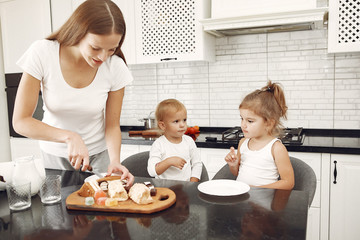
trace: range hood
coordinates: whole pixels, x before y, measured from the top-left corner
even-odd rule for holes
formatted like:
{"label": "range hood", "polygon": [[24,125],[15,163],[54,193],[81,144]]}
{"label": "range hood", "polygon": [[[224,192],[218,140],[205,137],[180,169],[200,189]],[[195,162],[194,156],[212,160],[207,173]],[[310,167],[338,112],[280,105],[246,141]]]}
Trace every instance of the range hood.
{"label": "range hood", "polygon": [[209,19],[204,19],[200,21],[203,25],[204,31],[209,33],[218,37],[238,35],[242,34],[263,33],[308,30],[327,27],[328,9],[327,7],[325,8],[318,8],[284,12],[242,16],[225,18]]}

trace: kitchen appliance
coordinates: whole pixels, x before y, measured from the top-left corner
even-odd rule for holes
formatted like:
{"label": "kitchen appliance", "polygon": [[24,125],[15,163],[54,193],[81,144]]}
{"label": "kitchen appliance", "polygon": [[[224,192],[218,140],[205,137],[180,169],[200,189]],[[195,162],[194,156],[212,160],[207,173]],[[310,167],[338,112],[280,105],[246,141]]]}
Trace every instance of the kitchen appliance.
{"label": "kitchen appliance", "polygon": [[[15,137],[22,137],[24,136],[20,135],[14,131],[12,124],[12,120],[13,112],[15,101],[17,91],[20,81],[22,74],[23,73],[12,73],[10,74],[5,74],[6,87],[5,89],[7,97],[8,116],[9,128],[10,136]],[[34,118],[39,120],[41,121],[43,117],[43,112],[44,112],[42,108],[43,106],[43,102],[41,94],[41,90],[39,93],[38,103],[37,106],[33,115]]]}
{"label": "kitchen appliance", "polygon": [[[304,140],[305,136],[303,132],[303,127],[298,127],[300,128],[287,128],[283,129],[283,133],[279,136],[279,138],[285,146],[286,145],[302,145]],[[222,133],[222,141],[226,142],[230,142],[233,141],[237,142],[242,138],[244,137],[241,127],[234,127],[227,130]]]}
{"label": "kitchen appliance", "polygon": [[155,112],[153,111],[151,112],[150,112],[147,118],[139,119],[139,121],[144,122],[144,126],[145,130],[152,129],[158,128],[157,127],[157,123],[155,117],[151,115]]}

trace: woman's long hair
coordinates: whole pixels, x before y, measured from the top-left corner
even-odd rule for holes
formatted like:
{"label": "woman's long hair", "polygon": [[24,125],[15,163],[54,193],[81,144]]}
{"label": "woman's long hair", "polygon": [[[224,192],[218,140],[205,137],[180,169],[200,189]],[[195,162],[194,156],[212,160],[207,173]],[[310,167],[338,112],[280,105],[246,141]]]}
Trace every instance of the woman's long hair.
{"label": "woman's long hair", "polygon": [[49,40],[57,40],[61,45],[68,46],[73,46],[78,44],[85,36],[88,33],[99,35],[106,35],[114,33],[119,34],[122,36],[118,46],[114,54],[122,58],[126,62],[125,57],[121,49],[126,33],[126,27],[122,12],[117,5],[110,0],[87,0],[78,7],[64,24],[56,31],[46,38]]}

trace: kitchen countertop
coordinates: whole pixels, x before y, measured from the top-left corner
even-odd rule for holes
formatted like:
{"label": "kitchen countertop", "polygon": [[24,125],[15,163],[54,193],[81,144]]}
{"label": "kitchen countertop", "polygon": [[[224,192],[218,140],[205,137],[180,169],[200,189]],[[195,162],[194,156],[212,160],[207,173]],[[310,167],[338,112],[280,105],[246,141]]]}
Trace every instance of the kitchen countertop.
{"label": "kitchen countertop", "polygon": [[[324,129],[303,129],[305,137],[302,145],[285,145],[288,151],[295,152],[331,153],[344,154],[360,154],[360,130]],[[230,128],[222,128],[200,127],[200,134],[197,135],[196,142],[197,147],[202,148],[214,148],[227,149],[232,146],[236,148],[238,147],[238,141],[228,142],[222,141],[222,132]],[[156,137],[129,136],[128,131],[131,130],[140,130],[144,128],[136,126],[122,126],[122,144],[148,145],[152,145]],[[206,137],[213,137],[217,138],[217,142],[210,141],[206,141]]]}

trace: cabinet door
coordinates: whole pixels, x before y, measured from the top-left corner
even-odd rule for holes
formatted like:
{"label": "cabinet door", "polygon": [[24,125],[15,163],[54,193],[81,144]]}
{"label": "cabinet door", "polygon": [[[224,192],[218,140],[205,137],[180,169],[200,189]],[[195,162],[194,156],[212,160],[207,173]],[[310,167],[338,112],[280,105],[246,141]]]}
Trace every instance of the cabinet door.
{"label": "cabinet door", "polygon": [[135,45],[135,18],[134,14],[135,2],[134,0],[113,0],[113,2],[117,4],[122,12],[126,25],[126,34],[125,39],[122,46],[122,50],[125,56],[125,57],[127,64],[135,64],[136,62]]}
{"label": "cabinet door", "polygon": [[39,144],[39,141],[37,140],[26,138],[10,138],[11,152],[13,162],[16,158],[27,156],[34,156],[35,160],[41,158],[42,160],[42,155]]}
{"label": "cabinet door", "polygon": [[345,155],[331,154],[331,168],[330,203],[330,223],[329,240],[342,240],[340,239],[352,240],[359,239],[360,235],[359,221],[360,217],[360,206],[359,202],[360,196],[360,189],[359,185],[360,181],[360,155]]}
{"label": "cabinet door", "polygon": [[329,15],[328,38],[328,52],[334,53],[339,52],[359,52],[360,50],[359,23],[360,11],[359,1],[355,1],[329,0]]}
{"label": "cabinet door", "polygon": [[213,61],[215,57],[214,46],[214,37],[204,32],[201,24],[199,20],[206,18],[210,16],[210,0],[183,0],[180,5],[177,0],[170,0],[166,1],[160,0],[139,0],[135,2],[136,43],[136,57],[137,63],[153,63],[171,61],[181,61],[204,60]]}
{"label": "cabinet door", "polygon": [[201,156],[201,160],[204,164],[207,170],[209,177],[209,179],[212,179],[217,172],[226,164],[225,160],[225,156],[229,153],[229,150],[227,149],[204,148],[200,148]]}
{"label": "cabinet door", "polygon": [[123,144],[121,146],[120,160],[121,162],[128,157],[137,153],[139,153],[139,145]]}
{"label": "cabinet door", "polygon": [[1,29],[3,48],[5,73],[15,73],[22,72],[21,68],[16,65],[17,61],[34,41],[44,38],[51,33],[51,27],[50,4],[49,0],[15,0],[13,1],[5,2],[0,4]]}
{"label": "cabinet door", "polygon": [[50,0],[51,2],[51,16],[52,30],[53,32],[60,28],[66,21],[69,18],[73,11],[72,5],[72,1],[70,0]]}

